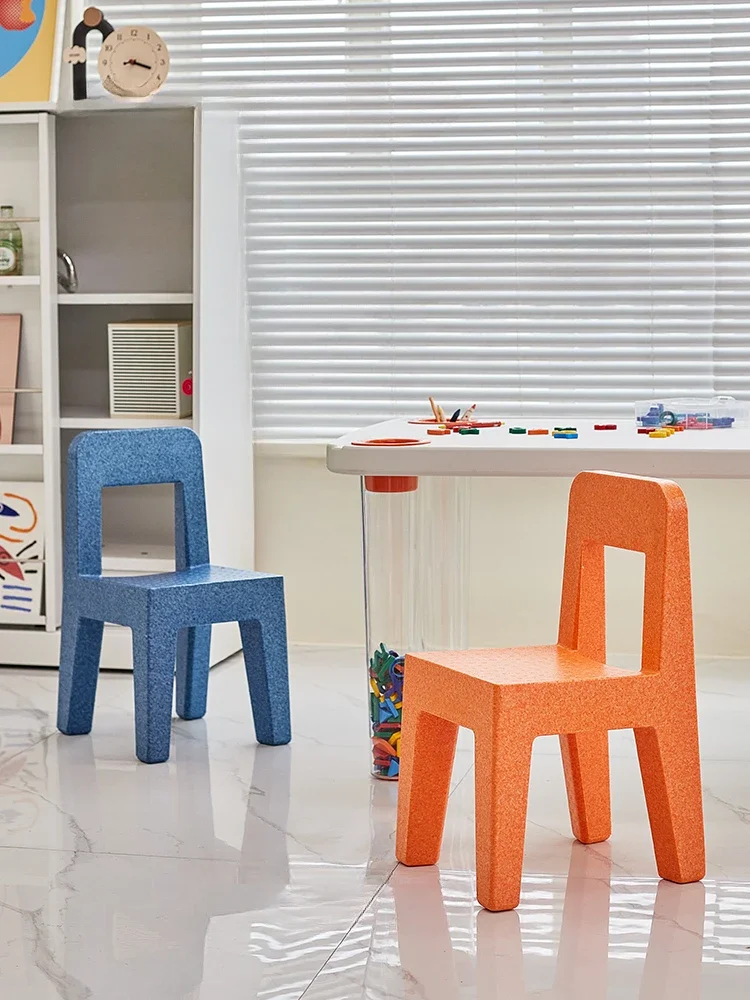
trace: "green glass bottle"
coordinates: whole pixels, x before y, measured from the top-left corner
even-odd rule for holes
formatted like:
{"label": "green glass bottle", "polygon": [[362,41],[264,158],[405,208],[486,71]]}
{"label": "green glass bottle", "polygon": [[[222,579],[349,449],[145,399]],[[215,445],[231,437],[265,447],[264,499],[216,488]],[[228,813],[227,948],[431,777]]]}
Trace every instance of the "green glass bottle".
{"label": "green glass bottle", "polygon": [[20,228],[13,218],[13,206],[3,205],[0,209],[0,276],[11,276],[23,274],[23,247],[22,234]]}

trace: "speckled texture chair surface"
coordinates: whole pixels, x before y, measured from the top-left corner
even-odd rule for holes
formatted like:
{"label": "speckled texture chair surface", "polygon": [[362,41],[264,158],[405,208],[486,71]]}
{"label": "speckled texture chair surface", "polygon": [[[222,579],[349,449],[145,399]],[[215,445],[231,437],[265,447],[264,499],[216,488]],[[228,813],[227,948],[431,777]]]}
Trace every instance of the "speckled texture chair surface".
{"label": "speckled texture chair surface", "polygon": [[[706,873],[695,683],[687,508],[683,493],[675,483],[600,472],[577,475],[571,489],[558,644],[551,646],[418,653],[406,657],[396,857],[410,867],[438,863],[458,726],[470,727],[475,734],[477,897],[490,910],[512,909],[519,903],[532,743],[538,735],[560,735],[573,834],[587,845],[607,839],[611,831],[608,729],[634,728],[659,875],[677,883],[697,881]],[[646,557],[641,672],[624,671],[606,664],[604,546],[641,551]]]}
{"label": "speckled texture chair surface", "polygon": [[[175,672],[177,714],[184,719],[200,719],[206,712],[211,623],[238,621],[258,742],[275,746],[290,742],[290,721],[286,627],[283,582],[281,576],[210,565],[201,444],[196,434],[185,427],[87,432],[76,436],[69,449],[58,727],[67,736],[91,732],[104,622],[132,628],[137,758],[146,763],[159,763],[169,758]],[[175,534],[176,572],[153,575],[103,578],[101,558],[102,533],[101,494],[104,487],[141,485],[172,482],[175,486]]]}

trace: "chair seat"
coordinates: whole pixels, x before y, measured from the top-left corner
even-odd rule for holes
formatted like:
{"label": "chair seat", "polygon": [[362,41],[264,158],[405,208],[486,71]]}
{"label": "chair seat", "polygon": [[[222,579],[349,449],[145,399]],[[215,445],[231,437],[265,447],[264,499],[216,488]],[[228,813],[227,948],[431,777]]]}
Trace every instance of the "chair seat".
{"label": "chair seat", "polygon": [[549,683],[568,683],[574,685],[597,680],[614,680],[632,678],[635,672],[600,663],[562,645],[550,645],[499,649],[443,651],[413,654],[409,659],[417,659],[493,685],[502,687]]}
{"label": "chair seat", "polygon": [[78,579],[78,608],[80,616],[130,627],[140,627],[147,617],[173,629],[205,624],[261,618],[279,599],[283,601],[283,581],[279,575],[206,564],[174,572],[136,576],[116,576],[80,575]]}
{"label": "chair seat", "polygon": [[211,565],[202,565],[187,569],[163,573],[132,576],[80,576],[83,581],[95,581],[97,586],[106,585],[144,590],[161,590],[173,588],[222,584],[228,584],[272,577],[275,574]]}

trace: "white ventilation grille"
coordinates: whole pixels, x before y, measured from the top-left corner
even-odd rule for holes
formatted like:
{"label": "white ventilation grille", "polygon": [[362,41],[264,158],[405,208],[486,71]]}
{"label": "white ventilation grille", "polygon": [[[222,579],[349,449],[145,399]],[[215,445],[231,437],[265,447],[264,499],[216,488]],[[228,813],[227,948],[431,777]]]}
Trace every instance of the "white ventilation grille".
{"label": "white ventilation grille", "polygon": [[188,324],[109,324],[110,407],[111,416],[173,416],[177,418],[190,415],[189,397],[185,397],[181,387],[190,369],[189,328]]}

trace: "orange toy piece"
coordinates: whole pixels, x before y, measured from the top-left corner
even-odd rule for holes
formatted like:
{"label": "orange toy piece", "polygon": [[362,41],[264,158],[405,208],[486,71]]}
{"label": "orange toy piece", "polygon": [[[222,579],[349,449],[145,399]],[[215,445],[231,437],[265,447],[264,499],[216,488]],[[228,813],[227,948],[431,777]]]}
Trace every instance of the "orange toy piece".
{"label": "orange toy piece", "polygon": [[[396,856],[407,866],[436,865],[440,852],[458,725],[475,732],[477,898],[489,910],[510,910],[519,904],[532,743],[537,736],[559,733],[573,834],[586,845],[608,839],[611,829],[608,729],[634,728],[659,876],[677,883],[697,882],[706,874],[695,682],[687,507],[681,488],[671,482],[600,472],[583,472],[571,486],[558,644],[550,646],[420,653],[406,658]],[[604,545],[643,552],[646,558],[641,671],[636,673],[606,665]]]}
{"label": "orange toy piece", "polygon": [[527,431],[527,436],[544,435],[549,435],[549,429],[545,428],[532,428]]}

